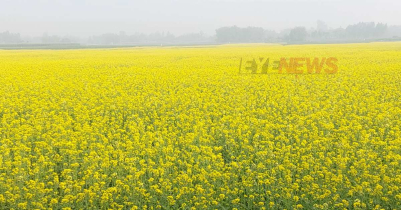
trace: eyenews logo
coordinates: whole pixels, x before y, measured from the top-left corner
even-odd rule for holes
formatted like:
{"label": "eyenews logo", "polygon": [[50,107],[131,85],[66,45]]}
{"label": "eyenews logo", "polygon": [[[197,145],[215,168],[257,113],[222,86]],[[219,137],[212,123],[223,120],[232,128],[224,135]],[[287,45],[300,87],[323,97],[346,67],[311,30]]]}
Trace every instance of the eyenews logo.
{"label": "eyenews logo", "polygon": [[240,62],[239,71],[240,74],[267,74],[271,73],[286,74],[334,74],[338,72],[338,64],[337,66],[338,59],[334,57],[324,57],[320,58],[314,57],[315,58],[301,57],[281,58],[272,62],[272,65],[270,65],[270,58],[258,57],[256,58],[245,59],[241,58]]}

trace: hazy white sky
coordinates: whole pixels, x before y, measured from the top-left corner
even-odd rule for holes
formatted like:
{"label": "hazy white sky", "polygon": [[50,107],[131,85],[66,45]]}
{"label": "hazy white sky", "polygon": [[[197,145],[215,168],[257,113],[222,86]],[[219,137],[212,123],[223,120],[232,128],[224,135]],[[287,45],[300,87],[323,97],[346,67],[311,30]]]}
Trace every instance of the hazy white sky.
{"label": "hazy white sky", "polygon": [[66,35],[87,36],[110,32],[117,33],[124,30],[128,35],[138,32],[148,33],[159,32],[169,32],[177,35],[187,33],[200,31],[212,35],[217,27],[236,25],[241,26],[259,26],[267,29],[280,30],[297,26],[315,27],[317,19],[327,23],[330,28],[345,27],[349,24],[365,21],[383,22],[392,25],[401,25],[401,0],[395,0],[282,0],[173,0],[0,0],[0,32],[6,31],[17,32],[23,35],[40,35],[46,32],[52,35]]}

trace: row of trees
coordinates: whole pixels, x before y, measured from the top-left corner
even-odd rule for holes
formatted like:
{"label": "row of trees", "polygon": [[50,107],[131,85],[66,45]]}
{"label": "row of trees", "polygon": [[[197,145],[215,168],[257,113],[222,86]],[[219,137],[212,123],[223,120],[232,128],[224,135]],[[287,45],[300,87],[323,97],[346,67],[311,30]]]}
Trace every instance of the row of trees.
{"label": "row of trees", "polygon": [[24,41],[21,38],[20,34],[16,33],[11,33],[7,31],[5,32],[0,33],[0,44],[9,43],[21,43]]}
{"label": "row of trees", "polygon": [[207,43],[215,41],[212,37],[207,36],[201,32],[199,33],[195,33],[187,34],[179,36],[176,36],[170,33],[160,33],[146,34],[140,33],[132,35],[128,35],[124,32],[120,32],[119,34],[107,33],[109,34],[104,34],[97,36],[93,36],[89,38],[88,43],[91,44],[118,44],[122,45],[127,44],[158,44],[162,43],[166,44],[197,43]]}
{"label": "row of trees", "polygon": [[350,41],[382,38],[387,37],[391,37],[395,35],[401,35],[401,33],[396,32],[388,33],[395,30],[391,27],[392,30],[388,30],[389,28],[387,24],[370,22],[361,22],[357,24],[347,26],[346,28],[329,29],[325,23],[318,20],[316,29],[312,29],[308,30],[304,27],[296,27],[289,30],[284,30],[279,33],[258,27],[250,27],[242,28],[235,26],[227,27],[223,27],[216,30],[216,37],[218,42],[225,43],[267,42],[294,42],[317,41]]}
{"label": "row of trees", "polygon": [[249,27],[243,28],[235,26],[227,27],[223,27],[216,30],[216,36],[208,36],[202,33],[194,33],[177,36],[170,33],[159,33],[147,34],[139,33],[128,36],[125,32],[115,33],[109,33],[90,37],[86,39],[81,39],[76,37],[68,36],[63,37],[45,34],[39,37],[27,37],[21,38],[20,34],[7,32],[0,33],[0,44],[19,43],[42,43],[46,44],[61,43],[78,43],[104,45],[118,45],[141,44],[145,45],[150,44],[205,44],[217,42],[218,43],[255,43],[268,42],[272,43],[277,42],[342,42],[347,41],[370,40],[385,38],[392,38],[397,36],[401,38],[401,26],[387,26],[387,24],[370,22],[361,22],[356,24],[350,25],[345,28],[330,29],[324,22],[318,21],[315,29],[307,29],[304,27],[297,27],[277,32],[271,30],[267,30],[260,27]]}
{"label": "row of trees", "polygon": [[0,33],[0,44],[17,44],[38,43],[48,44],[59,43],[76,43],[80,41],[80,39],[75,37],[69,36],[59,37],[61,36],[51,35],[51,36],[46,33],[39,37],[24,37],[23,39],[19,33],[11,33],[7,31],[5,32]]}
{"label": "row of trees", "polygon": [[183,44],[190,43],[194,44],[211,43],[215,42],[214,37],[208,36],[201,32],[199,33],[193,33],[176,36],[170,33],[157,33],[147,34],[139,33],[132,35],[128,35],[124,32],[116,33],[108,33],[96,36],[92,36],[86,39],[70,36],[64,36],[64,37],[53,35],[49,35],[46,33],[41,36],[37,37],[27,37],[21,38],[20,34],[16,33],[4,32],[0,34],[0,44],[27,44],[31,43],[52,44],[81,43],[86,44],[109,45],[149,44]]}

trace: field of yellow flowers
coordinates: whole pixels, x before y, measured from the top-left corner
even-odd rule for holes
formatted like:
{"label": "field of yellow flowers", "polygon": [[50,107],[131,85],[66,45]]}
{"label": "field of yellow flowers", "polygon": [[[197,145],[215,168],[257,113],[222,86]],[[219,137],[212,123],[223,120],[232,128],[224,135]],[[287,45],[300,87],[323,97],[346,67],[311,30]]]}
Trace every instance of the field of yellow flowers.
{"label": "field of yellow flowers", "polygon": [[[0,209],[323,209],[401,209],[401,42],[386,43],[281,46],[277,45],[231,45],[196,47],[161,47],[83,50],[0,50]],[[336,57],[339,71],[335,74],[239,74],[238,68],[241,57],[268,57],[272,60],[284,57]]]}

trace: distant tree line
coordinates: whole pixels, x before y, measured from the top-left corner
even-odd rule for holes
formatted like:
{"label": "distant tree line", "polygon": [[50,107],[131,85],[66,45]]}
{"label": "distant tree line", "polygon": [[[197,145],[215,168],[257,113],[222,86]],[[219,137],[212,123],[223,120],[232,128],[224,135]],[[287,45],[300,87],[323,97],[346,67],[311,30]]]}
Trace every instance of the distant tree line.
{"label": "distant tree line", "polygon": [[66,36],[62,37],[54,35],[49,35],[46,33],[41,36],[42,37],[37,37],[35,41],[35,39],[31,40],[32,42],[39,41],[42,43],[46,44],[63,43],[65,44],[79,42],[79,38],[71,36]]}
{"label": "distant tree line", "polygon": [[127,35],[125,32],[115,33],[109,33],[93,36],[86,39],[70,36],[64,36],[64,37],[53,35],[49,35],[45,32],[42,36],[34,37],[27,37],[21,38],[20,34],[16,33],[4,32],[0,34],[0,44],[15,44],[19,43],[26,44],[58,44],[79,43],[83,44],[104,45],[118,45],[153,44],[157,45],[170,44],[183,44],[190,43],[201,44],[214,43],[216,39],[212,36],[208,36],[201,32],[197,33],[192,33],[176,36],[170,33],[155,33],[149,34],[139,33],[131,35]]}
{"label": "distant tree line", "polygon": [[318,20],[316,29],[307,29],[304,27],[296,27],[288,30],[284,30],[279,33],[270,30],[266,30],[260,27],[250,27],[242,28],[235,26],[227,27],[223,27],[216,30],[216,40],[220,43],[247,43],[254,42],[252,43],[269,42],[311,42],[316,41],[316,42],[339,41],[354,41],[370,39],[390,38],[393,37],[401,36],[401,30],[399,26],[394,26],[388,27],[387,24],[370,22],[362,22],[352,25],[347,26],[345,29],[341,28],[329,29],[325,23]]}
{"label": "distant tree line", "polygon": [[176,36],[170,33],[157,33],[147,34],[139,33],[131,35],[128,35],[124,32],[120,32],[119,34],[109,33],[90,37],[88,41],[89,44],[109,44],[107,45],[113,44],[117,45],[132,44],[142,44],[146,43],[151,44],[169,44],[192,43],[205,43],[212,42],[215,40],[211,37],[207,36],[201,32],[199,33],[183,34],[185,35]]}
{"label": "distant tree line", "polygon": [[16,33],[11,33],[7,31],[5,32],[0,33],[0,44],[11,43],[21,43],[24,41],[21,38],[20,34]]}
{"label": "distant tree line", "polygon": [[0,32],[0,44],[28,44],[32,43],[49,44],[63,44],[74,43],[98,45],[134,45],[138,44],[143,45],[150,45],[201,44],[226,43],[272,43],[287,42],[292,43],[302,42],[306,43],[311,42],[342,42],[365,41],[382,39],[385,40],[401,40],[401,26],[387,26],[387,24],[370,22],[361,22],[356,24],[350,25],[345,28],[330,28],[322,21],[317,21],[316,28],[308,29],[304,27],[297,27],[283,30],[279,32],[258,27],[246,27],[242,28],[237,26],[223,27],[217,29],[215,35],[211,36],[205,35],[203,32],[186,34],[177,36],[170,33],[156,33],[148,34],[138,33],[129,35],[124,32],[116,33],[108,33],[89,37],[84,39],[71,36],[66,36],[62,37],[45,33],[41,36],[37,37],[21,37],[19,33]]}
{"label": "distant tree line", "polygon": [[0,44],[23,44],[36,43],[47,44],[68,43],[76,43],[80,41],[80,39],[75,37],[69,36],[59,37],[61,36],[51,35],[51,36],[46,33],[39,37],[23,37],[18,33],[11,33],[7,31],[5,32],[0,32]]}

